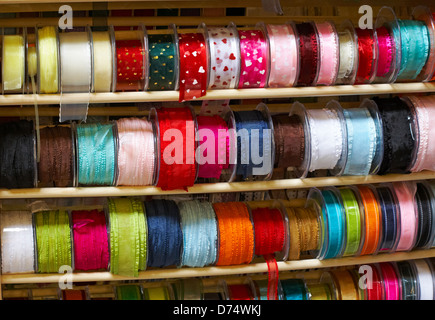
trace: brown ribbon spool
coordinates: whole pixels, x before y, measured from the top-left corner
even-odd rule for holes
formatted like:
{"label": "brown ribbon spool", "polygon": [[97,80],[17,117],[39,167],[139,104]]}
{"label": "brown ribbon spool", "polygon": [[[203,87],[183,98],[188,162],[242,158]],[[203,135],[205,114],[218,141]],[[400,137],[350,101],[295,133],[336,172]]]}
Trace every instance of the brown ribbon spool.
{"label": "brown ribbon spool", "polygon": [[71,127],[55,126],[57,127],[45,127],[40,130],[40,160],[38,164],[38,171],[39,187],[63,187],[72,186],[73,182],[74,163],[73,158],[73,145]]}
{"label": "brown ribbon spool", "polygon": [[305,147],[305,140],[303,124],[299,116],[295,115],[290,116],[287,114],[272,115],[273,126],[274,124],[275,160],[275,167],[277,168],[300,167],[304,159]]}
{"label": "brown ribbon spool", "polygon": [[290,243],[288,260],[299,260],[301,256],[301,253],[317,249],[319,241],[319,226],[316,213],[312,208],[296,207],[286,207],[287,211],[290,231]]}

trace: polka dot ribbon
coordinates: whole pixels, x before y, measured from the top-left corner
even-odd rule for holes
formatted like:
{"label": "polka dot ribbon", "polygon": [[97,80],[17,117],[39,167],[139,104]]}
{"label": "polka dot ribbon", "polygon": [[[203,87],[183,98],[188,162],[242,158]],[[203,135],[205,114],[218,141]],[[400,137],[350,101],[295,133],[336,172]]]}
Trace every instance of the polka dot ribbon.
{"label": "polka dot ribbon", "polygon": [[267,62],[268,45],[264,33],[260,30],[239,30],[241,58],[241,66],[239,84],[238,88],[263,88],[266,83],[268,75],[268,60]]}
{"label": "polka dot ribbon", "polygon": [[180,66],[180,75],[179,102],[191,100],[204,96],[206,94],[208,65],[206,48],[204,36],[202,33],[188,33],[184,34],[179,34]]}
{"label": "polka dot ribbon", "polygon": [[140,40],[116,40],[117,60],[117,80],[116,91],[138,91],[143,90],[145,76],[144,67],[144,49]]}

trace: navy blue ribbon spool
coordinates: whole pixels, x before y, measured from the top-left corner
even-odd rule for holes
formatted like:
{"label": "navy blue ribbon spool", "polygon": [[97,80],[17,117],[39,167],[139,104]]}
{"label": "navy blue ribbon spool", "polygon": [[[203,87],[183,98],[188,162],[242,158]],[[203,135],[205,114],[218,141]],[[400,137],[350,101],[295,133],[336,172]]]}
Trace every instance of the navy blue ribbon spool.
{"label": "navy blue ribbon spool", "polygon": [[180,213],[177,204],[172,200],[157,199],[145,202],[146,213],[148,229],[148,256],[147,267],[165,267],[180,264],[183,239],[182,231],[180,221]]}

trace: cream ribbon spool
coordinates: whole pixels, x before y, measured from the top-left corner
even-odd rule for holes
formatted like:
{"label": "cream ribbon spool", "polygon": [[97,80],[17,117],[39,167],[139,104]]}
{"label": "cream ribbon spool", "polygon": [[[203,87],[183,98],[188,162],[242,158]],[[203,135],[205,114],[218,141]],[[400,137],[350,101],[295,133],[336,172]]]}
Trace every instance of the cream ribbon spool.
{"label": "cream ribbon spool", "polygon": [[21,35],[3,35],[2,58],[2,74],[3,88],[4,92],[16,91],[23,88],[25,73],[25,60],[24,37]]}
{"label": "cream ribbon spool", "polygon": [[1,243],[2,271],[3,274],[12,273],[34,273],[34,236],[32,224],[32,213],[29,211],[5,211],[0,214],[1,234]]}
{"label": "cream ribbon spool", "polygon": [[[90,93],[92,76],[92,66],[91,47],[88,32],[64,32],[59,34],[60,57],[61,73],[61,93]],[[80,101],[69,101],[63,94],[61,98],[60,117],[60,122],[71,120],[86,120],[89,101],[89,97]]]}
{"label": "cream ribbon spool", "polygon": [[102,31],[102,32],[92,32],[93,44],[93,63],[94,85],[94,92],[110,92],[112,85],[113,70],[112,65],[112,45],[110,36],[109,32]]}

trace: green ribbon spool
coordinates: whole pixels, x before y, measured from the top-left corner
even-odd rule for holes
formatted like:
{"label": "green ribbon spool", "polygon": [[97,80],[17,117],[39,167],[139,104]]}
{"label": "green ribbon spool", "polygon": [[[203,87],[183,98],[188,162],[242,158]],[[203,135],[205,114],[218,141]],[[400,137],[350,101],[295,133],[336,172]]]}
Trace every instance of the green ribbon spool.
{"label": "green ribbon spool", "polygon": [[342,198],[343,204],[345,210],[346,222],[346,243],[343,256],[354,255],[358,251],[361,239],[361,220],[358,202],[354,193],[350,188],[339,188],[340,193]]}
{"label": "green ribbon spool", "polygon": [[160,287],[156,287],[144,288],[144,300],[170,300],[170,295],[168,289],[168,287],[164,286]]}
{"label": "green ribbon spool", "polygon": [[58,273],[61,266],[70,266],[72,269],[72,255],[71,248],[72,248],[69,217],[67,212],[63,210],[53,210],[47,211],[36,212],[34,215],[34,220],[36,235],[38,259],[38,267],[37,269],[39,273]]}
{"label": "green ribbon spool", "polygon": [[149,51],[149,79],[148,90],[153,91],[175,90],[177,72],[176,57],[176,50],[174,40],[174,35],[170,34],[161,34],[157,35],[148,35]]}
{"label": "green ribbon spool", "polygon": [[140,286],[136,285],[123,285],[117,287],[117,300],[142,300],[142,291]]}
{"label": "green ribbon spool", "polygon": [[138,277],[138,271],[146,269],[147,251],[147,227],[144,208],[141,201],[137,199],[127,198],[119,198],[115,199],[109,198],[108,203],[110,218],[111,262],[110,268],[112,273],[125,276],[134,277]]}

